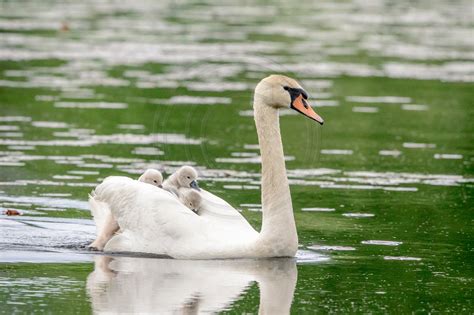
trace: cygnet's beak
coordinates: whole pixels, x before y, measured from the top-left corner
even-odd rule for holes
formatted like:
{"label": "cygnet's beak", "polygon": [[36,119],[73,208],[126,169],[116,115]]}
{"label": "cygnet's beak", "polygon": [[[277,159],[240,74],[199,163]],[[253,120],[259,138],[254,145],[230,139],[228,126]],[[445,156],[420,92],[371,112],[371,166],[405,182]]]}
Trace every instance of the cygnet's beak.
{"label": "cygnet's beak", "polygon": [[324,122],[323,118],[318,115],[311,107],[304,98],[303,93],[302,93],[297,96],[297,97],[293,99],[290,105],[291,108],[295,110],[309,118],[316,121],[322,125]]}
{"label": "cygnet's beak", "polygon": [[197,190],[198,191],[202,190],[200,189],[196,180],[194,180],[190,183],[190,187]]}
{"label": "cygnet's beak", "polygon": [[161,184],[157,186],[160,188],[163,188],[163,185]]}

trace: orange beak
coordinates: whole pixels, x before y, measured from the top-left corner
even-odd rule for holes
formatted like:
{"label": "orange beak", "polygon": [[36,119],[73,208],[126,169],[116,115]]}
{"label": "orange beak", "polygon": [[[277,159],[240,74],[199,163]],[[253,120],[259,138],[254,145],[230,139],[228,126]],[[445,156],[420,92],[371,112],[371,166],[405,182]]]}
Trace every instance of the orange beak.
{"label": "orange beak", "polygon": [[293,100],[290,106],[291,108],[312,119],[316,121],[322,125],[324,121],[308,104],[305,99],[304,99],[302,94],[301,94]]}

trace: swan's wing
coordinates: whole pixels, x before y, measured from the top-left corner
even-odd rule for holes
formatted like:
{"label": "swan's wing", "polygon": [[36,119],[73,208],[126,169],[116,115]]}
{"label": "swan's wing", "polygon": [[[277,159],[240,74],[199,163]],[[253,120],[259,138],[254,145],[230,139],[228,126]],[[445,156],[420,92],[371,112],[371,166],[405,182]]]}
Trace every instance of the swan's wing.
{"label": "swan's wing", "polygon": [[114,236],[105,246],[105,251],[128,251],[166,255],[177,258],[226,257],[228,252],[243,251],[246,247],[249,241],[254,239],[258,234],[238,212],[221,199],[207,192],[202,193],[204,201],[202,210],[208,214],[197,215],[185,206],[172,194],[162,189],[124,177],[112,177],[104,180],[95,190],[98,200],[106,202],[123,232],[119,235]]}
{"label": "swan's wing", "polygon": [[[105,179],[95,190],[97,200],[107,203],[112,213],[123,232],[120,236],[115,236],[106,244],[105,250],[110,251],[128,251],[132,249],[136,252],[167,252],[166,244],[169,239],[173,240],[187,238],[192,238],[193,229],[199,230],[201,218],[179,202],[175,196],[169,192],[151,185],[124,177],[113,176]],[[162,240],[161,244],[151,244],[149,240]]]}
{"label": "swan's wing", "polygon": [[104,227],[107,218],[110,213],[110,209],[107,203],[97,200],[96,195],[94,191],[93,190],[89,196],[89,204],[91,212],[94,222],[96,226],[96,235],[100,235]]}
{"label": "swan's wing", "polygon": [[239,212],[223,199],[201,188],[202,203],[199,211],[199,215],[218,224],[233,226],[237,228],[244,228],[254,230],[247,221]]}

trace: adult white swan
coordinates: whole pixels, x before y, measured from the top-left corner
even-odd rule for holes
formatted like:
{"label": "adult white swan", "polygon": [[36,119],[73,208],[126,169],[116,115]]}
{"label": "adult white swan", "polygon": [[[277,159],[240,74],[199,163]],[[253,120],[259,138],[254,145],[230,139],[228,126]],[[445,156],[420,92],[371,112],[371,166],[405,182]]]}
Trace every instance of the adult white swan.
{"label": "adult white swan", "polygon": [[[298,242],[280,132],[278,108],[291,108],[322,124],[322,118],[316,114],[306,102],[307,94],[295,80],[281,75],[271,75],[260,82],[255,89],[254,102],[254,114],[261,152],[262,174],[262,227],[259,233],[233,208],[223,200],[206,191],[202,192],[203,201],[199,217],[164,190],[124,177],[109,177],[95,189],[96,199],[102,201],[94,205],[107,205],[100,209],[94,209],[94,213],[111,211],[123,232],[111,238],[103,250],[107,252],[135,252],[159,254],[184,259],[291,257],[297,252]],[[101,230],[100,220],[96,220],[97,228]]]}

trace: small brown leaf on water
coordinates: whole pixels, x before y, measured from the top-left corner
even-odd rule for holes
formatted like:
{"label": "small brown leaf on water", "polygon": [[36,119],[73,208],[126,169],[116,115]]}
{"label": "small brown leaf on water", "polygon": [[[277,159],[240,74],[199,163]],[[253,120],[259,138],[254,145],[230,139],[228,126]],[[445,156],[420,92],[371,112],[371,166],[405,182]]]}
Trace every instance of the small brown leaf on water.
{"label": "small brown leaf on water", "polygon": [[9,209],[5,211],[4,214],[8,216],[13,216],[20,215],[22,214],[18,211],[13,209]]}

